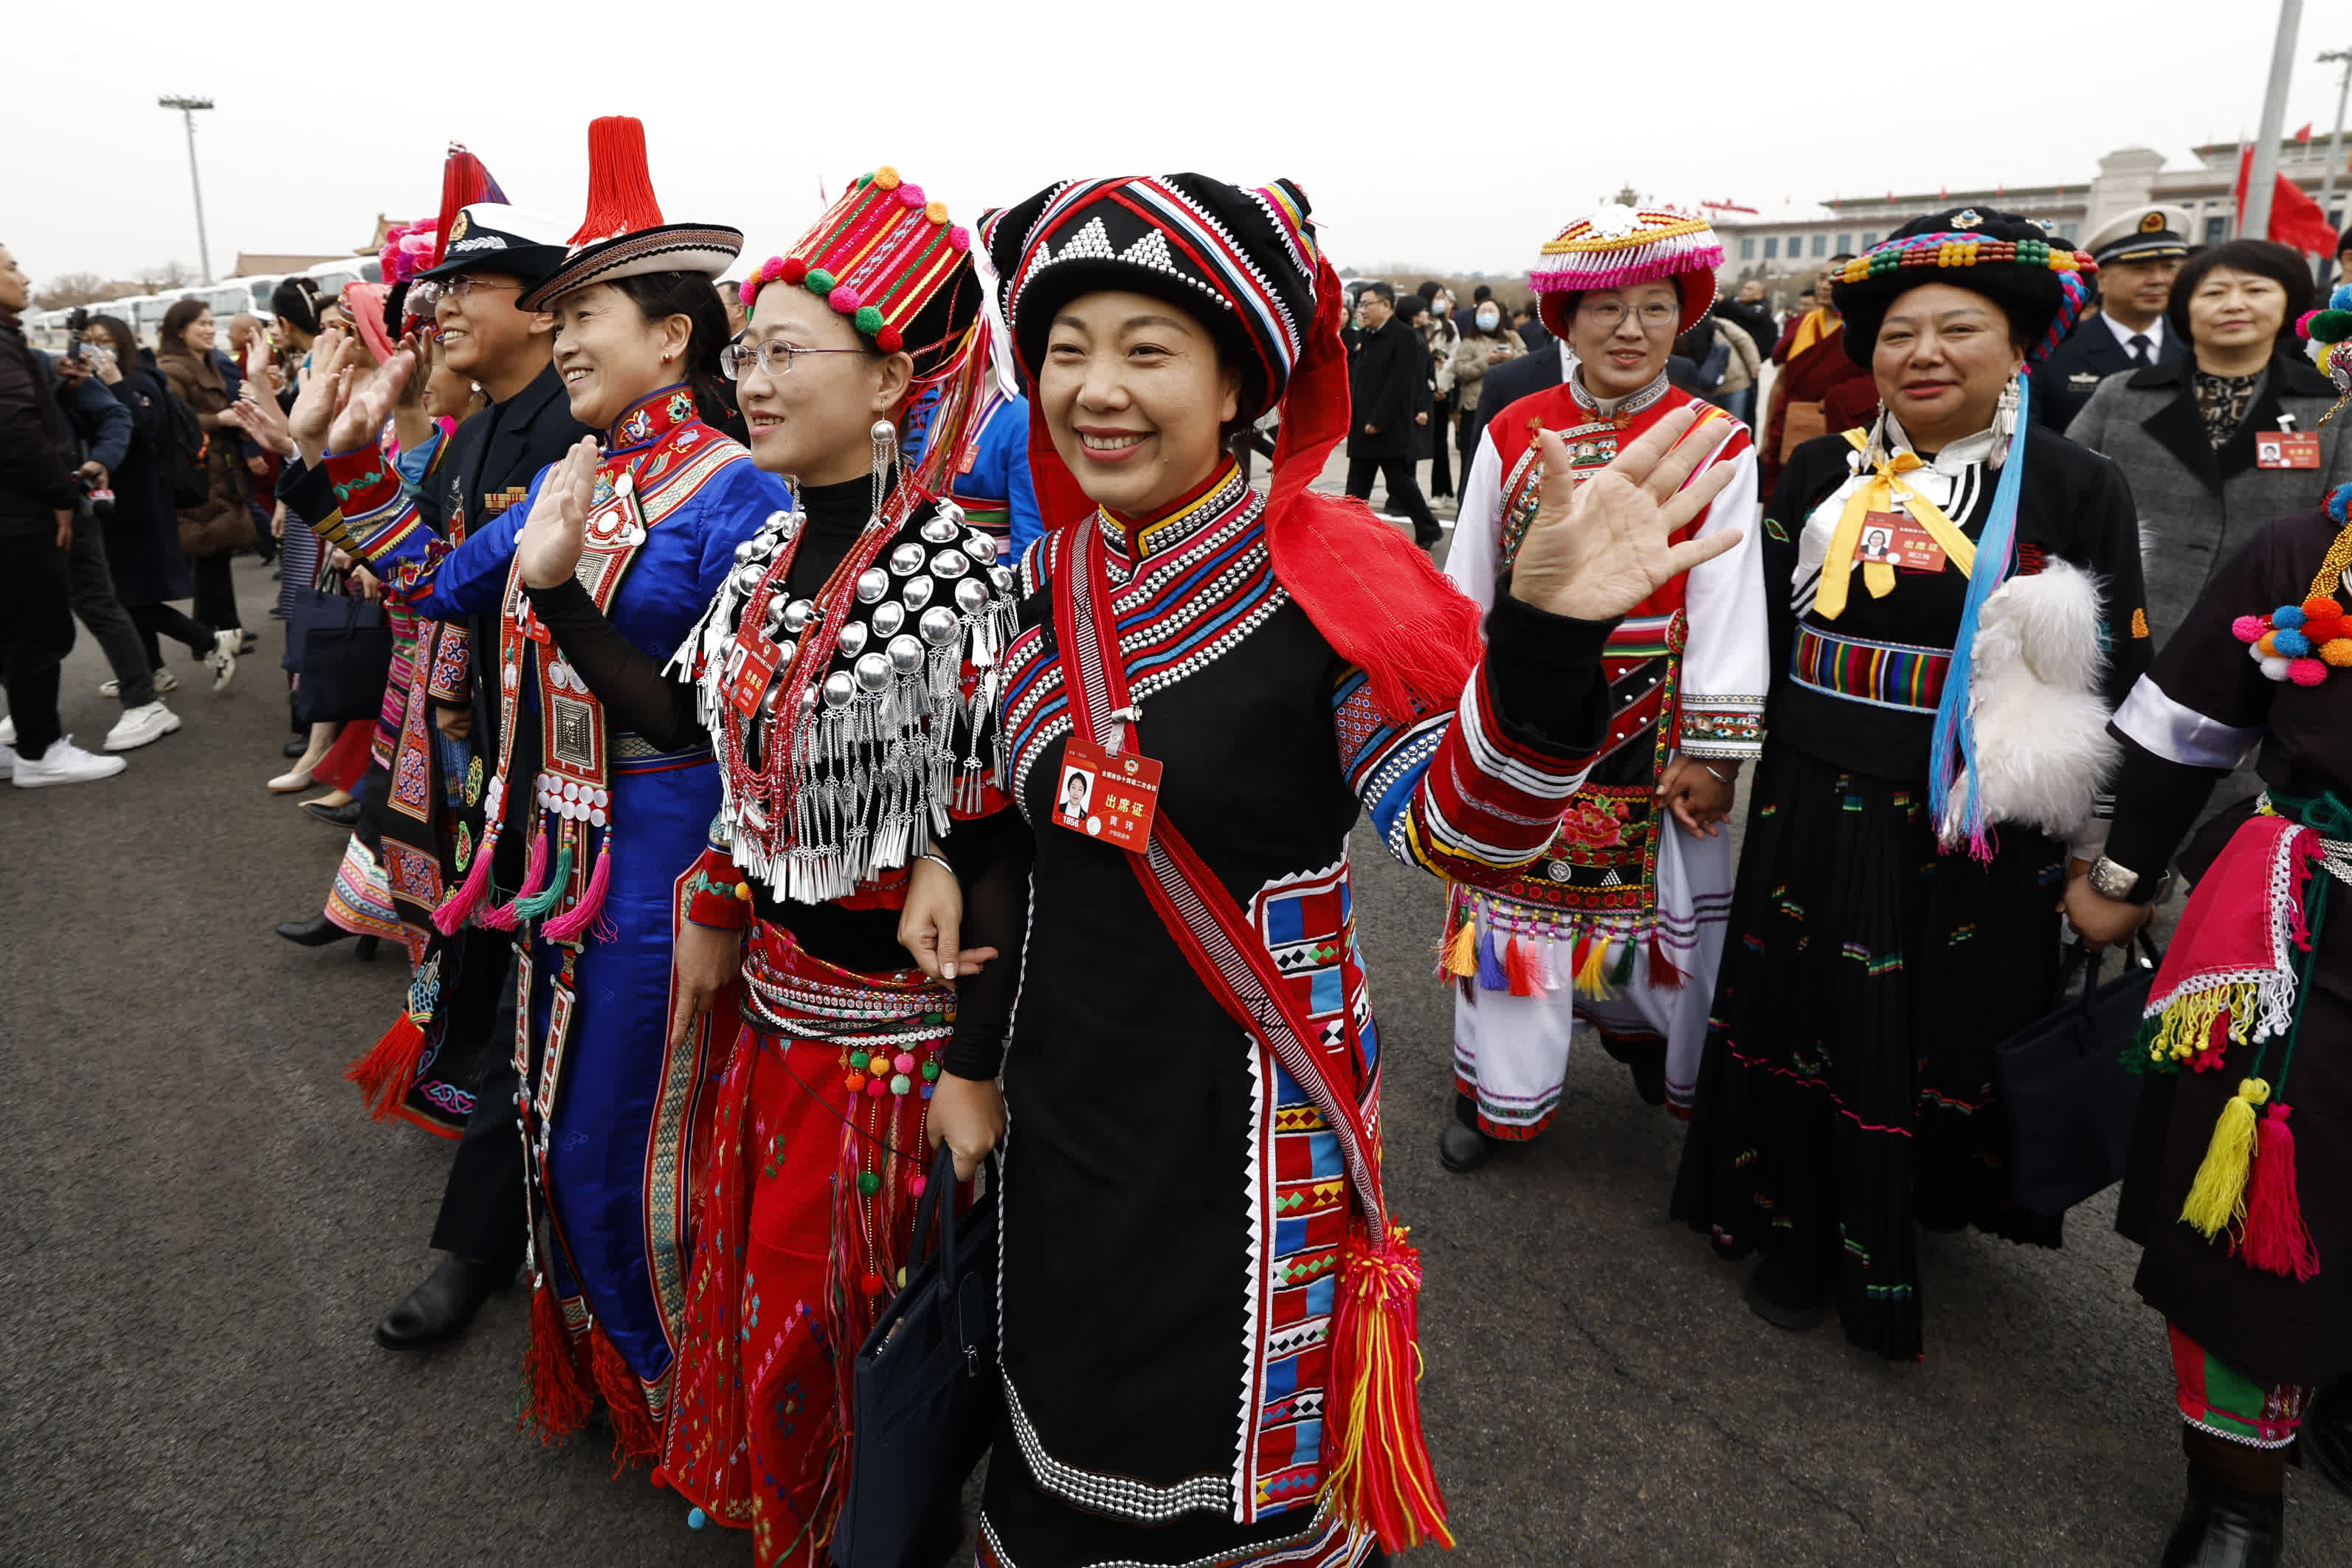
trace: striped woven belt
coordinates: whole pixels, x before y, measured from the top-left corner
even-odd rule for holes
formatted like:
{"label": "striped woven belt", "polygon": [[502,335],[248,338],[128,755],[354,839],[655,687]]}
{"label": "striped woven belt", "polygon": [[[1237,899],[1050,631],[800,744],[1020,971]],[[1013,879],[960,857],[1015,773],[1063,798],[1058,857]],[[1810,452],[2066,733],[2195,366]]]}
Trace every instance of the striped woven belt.
{"label": "striped woven belt", "polygon": [[1805,623],[1799,625],[1790,671],[1798,684],[1851,701],[1899,710],[1934,712],[1938,705],[1950,663],[1950,651],[1843,638]]}

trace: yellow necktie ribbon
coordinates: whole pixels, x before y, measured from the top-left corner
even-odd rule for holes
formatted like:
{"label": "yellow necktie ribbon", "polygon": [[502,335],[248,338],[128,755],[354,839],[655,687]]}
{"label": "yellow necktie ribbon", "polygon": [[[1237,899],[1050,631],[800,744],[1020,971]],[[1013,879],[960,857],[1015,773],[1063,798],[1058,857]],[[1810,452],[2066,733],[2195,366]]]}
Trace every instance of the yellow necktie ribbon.
{"label": "yellow necktie ribbon", "polygon": [[[1864,521],[1872,511],[1893,511],[1896,505],[1921,525],[1964,576],[1972,573],[1975,545],[1927,498],[1898,476],[1926,465],[1907,448],[1875,459],[1874,476],[1848,499],[1828,547],[1814,604],[1815,611],[1823,620],[1834,620],[1844,611]],[[1873,598],[1883,598],[1894,590],[1895,569],[1882,560],[1863,562],[1864,585]],[[1843,435],[1855,450],[1869,455],[1868,440],[1861,430],[1849,430]]]}

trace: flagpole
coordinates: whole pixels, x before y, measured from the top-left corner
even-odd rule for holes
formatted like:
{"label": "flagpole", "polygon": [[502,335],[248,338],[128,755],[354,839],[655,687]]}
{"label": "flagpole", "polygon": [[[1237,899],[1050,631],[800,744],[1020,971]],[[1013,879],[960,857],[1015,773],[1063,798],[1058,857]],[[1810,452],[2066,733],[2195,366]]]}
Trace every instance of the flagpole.
{"label": "flagpole", "polygon": [[2269,79],[2249,175],[2241,236],[2268,238],[2287,93],[2292,75],[2293,55],[2299,28],[2301,0],[2281,0]]}
{"label": "flagpole", "polygon": [[[2329,140],[2327,157],[2319,199],[2323,219],[2334,225],[2332,197],[2337,168],[2340,164],[2347,101],[2352,99],[2352,50],[2324,51],[2317,58],[2318,63],[2340,63],[2344,68],[2340,75],[2338,106],[2333,131]],[[2315,264],[2315,275],[2324,283],[2328,282],[2334,256],[2318,258]],[[2339,230],[2338,246],[2344,242]]]}

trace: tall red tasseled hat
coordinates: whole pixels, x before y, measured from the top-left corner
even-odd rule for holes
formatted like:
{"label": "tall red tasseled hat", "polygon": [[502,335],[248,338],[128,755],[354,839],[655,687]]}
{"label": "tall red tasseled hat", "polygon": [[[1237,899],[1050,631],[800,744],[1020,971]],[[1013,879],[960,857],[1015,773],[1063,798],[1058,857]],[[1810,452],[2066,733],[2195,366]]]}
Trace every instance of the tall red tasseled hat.
{"label": "tall red tasseled hat", "polygon": [[697,272],[717,278],[740,253],[742,231],[723,225],[667,223],[652,186],[643,122],[634,117],[613,116],[593,120],[589,129],[589,193],[585,215],[571,239],[566,262],[517,301],[523,309],[543,309],[562,295],[591,284],[625,277],[672,271]]}

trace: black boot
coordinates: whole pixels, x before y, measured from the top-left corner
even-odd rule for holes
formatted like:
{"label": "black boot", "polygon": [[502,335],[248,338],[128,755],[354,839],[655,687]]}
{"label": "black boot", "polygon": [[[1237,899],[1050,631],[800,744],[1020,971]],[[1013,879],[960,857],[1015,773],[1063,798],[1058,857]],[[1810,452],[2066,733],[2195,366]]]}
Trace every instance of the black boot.
{"label": "black boot", "polygon": [[1786,1251],[1767,1255],[1748,1280],[1745,1295],[1751,1311],[1774,1325],[1794,1332],[1807,1332],[1818,1326],[1830,1314],[1834,1271]]}
{"label": "black boot", "polygon": [[381,1345],[393,1351],[427,1348],[454,1337],[469,1324],[489,1295],[511,1286],[515,1268],[447,1253],[431,1275],[375,1325],[374,1337]]}
{"label": "black boot", "polygon": [[[283,938],[300,946],[313,947],[328,946],[356,935],[337,925],[322,914],[306,921],[279,922],[275,927],[276,933]],[[372,960],[375,955],[379,938],[373,935],[360,935],[354,956],[362,961]]]}
{"label": "black boot", "polygon": [[2342,1492],[2352,1496],[2352,1379],[2344,1379],[2318,1392],[2300,1429],[2301,1451],[2305,1463]]}
{"label": "black boot", "polygon": [[2160,1568],[2276,1568],[2283,1543],[2284,1494],[2247,1492],[2222,1483],[2209,1469],[2191,1459],[2189,1468],[2186,1504],[2160,1561]]}
{"label": "black boot", "polygon": [[1456,1094],[1454,1117],[1441,1133],[1439,1150],[1441,1163],[1447,1170],[1463,1175],[1475,1170],[1487,1162],[1493,1152],[1493,1141],[1477,1127],[1475,1103],[1469,1095]]}

